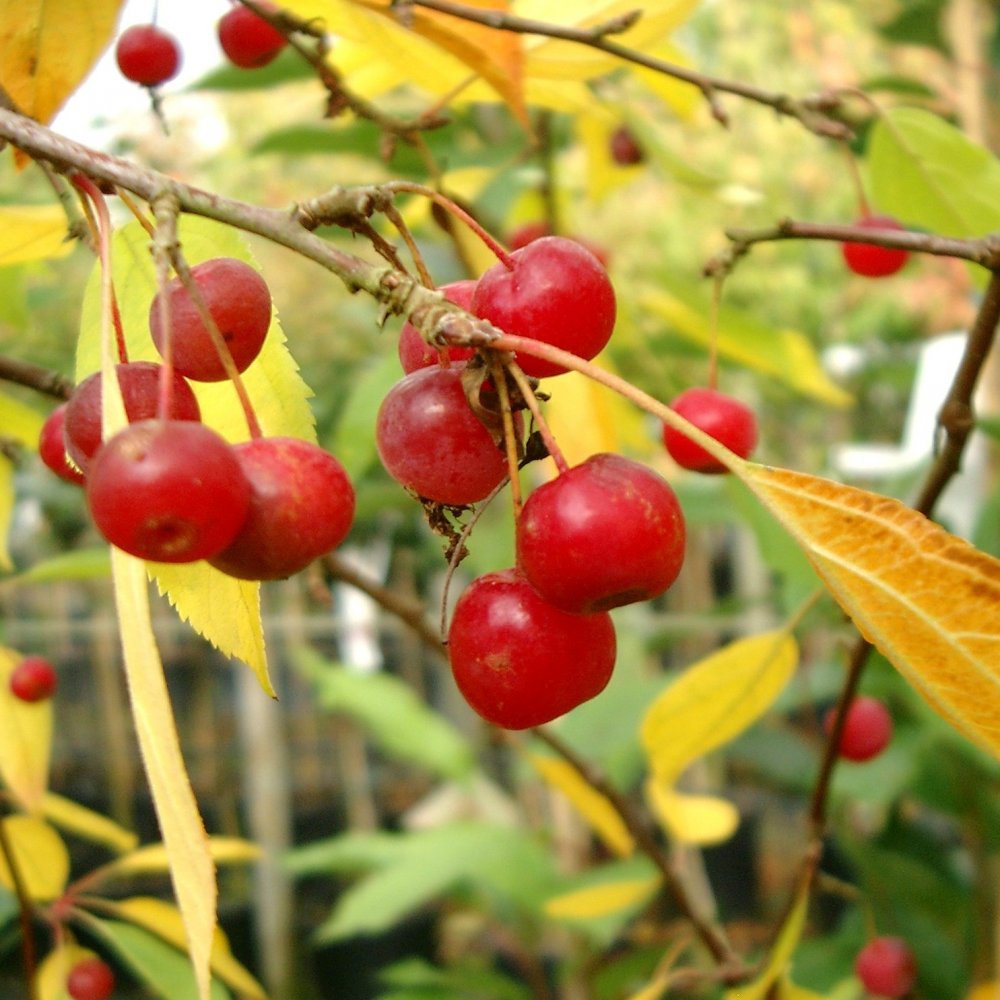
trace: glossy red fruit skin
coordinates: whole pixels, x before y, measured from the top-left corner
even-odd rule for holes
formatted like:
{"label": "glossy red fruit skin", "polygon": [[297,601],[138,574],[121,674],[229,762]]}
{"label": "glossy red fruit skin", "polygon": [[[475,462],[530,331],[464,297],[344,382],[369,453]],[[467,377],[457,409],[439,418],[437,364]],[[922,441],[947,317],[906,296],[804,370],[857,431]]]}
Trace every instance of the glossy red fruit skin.
{"label": "glossy red fruit skin", "polygon": [[115,54],[119,69],[127,79],[145,86],[152,87],[165,83],[177,75],[181,64],[181,50],[178,42],[172,35],[152,24],[131,26],[123,31],[116,44]]}
{"label": "glossy red fruit skin", "polygon": [[[841,245],[842,255],[847,266],[851,271],[861,276],[872,278],[888,277],[895,274],[903,268],[909,259],[908,250],[889,248],[867,243],[846,242]],[[867,215],[856,221],[856,225],[865,228],[904,231],[904,227],[893,217],[881,215]]]}
{"label": "glossy red fruit skin", "polygon": [[[671,408],[740,457],[749,458],[758,442],[758,426],[752,410],[737,399],[708,387],[693,387],[679,394],[671,404]],[[701,447],[679,431],[664,424],[663,440],[668,453],[683,468],[705,474],[721,474],[729,470]]]}
{"label": "glossy red fruit skin", "polygon": [[84,474],[71,464],[67,456],[64,432],[65,415],[67,404],[63,403],[54,409],[44,423],[39,437],[38,452],[43,462],[51,471],[64,480],[78,485],[84,483]]}
{"label": "glossy red fruit skin", "polygon": [[218,434],[200,422],[149,420],[131,424],[112,437],[95,456],[87,475],[87,498],[90,512],[100,532],[111,544],[141,559],[179,564],[213,557],[231,543],[242,526],[248,511],[250,488],[230,445]]}
{"label": "glossy red fruit skin", "polygon": [[[102,381],[100,372],[96,372],[80,382],[68,401],[64,423],[64,433],[66,449],[70,456],[85,473],[102,440]],[[156,417],[159,405],[159,388],[162,366],[153,362],[138,361],[115,365],[127,417],[130,423]],[[200,408],[191,386],[175,371],[172,382],[170,419],[188,421],[200,421]]]}
{"label": "glossy red fruit skin", "polygon": [[597,454],[534,490],[524,505],[516,527],[517,566],[544,600],[569,613],[588,614],[659,596],[674,582],[683,564],[686,534],[685,523],[678,499],[667,481],[643,464],[612,454]]}
{"label": "glossy red fruit skin", "polygon": [[219,20],[217,27],[219,43],[228,60],[238,67],[246,69],[260,68],[270,63],[287,44],[287,39],[269,23],[242,5],[236,4]]}
{"label": "glossy red fruit skin", "polygon": [[251,580],[282,579],[300,571],[316,559],[340,545],[350,530],[355,508],[355,491],[343,467],[336,458],[315,444],[291,437],[256,438],[234,446],[234,453],[250,486],[249,509],[243,526],[230,545],[209,561],[214,567],[231,576]]}
{"label": "glossy red fruit skin", "polygon": [[115,987],[115,977],[112,969],[107,964],[97,957],[82,959],[69,972],[66,985],[69,996],[75,1000],[108,1000],[113,994]]}
{"label": "glossy red fruit skin", "polygon": [[[859,695],[853,699],[847,709],[838,749],[839,756],[851,762],[865,762],[881,754],[891,741],[893,730],[892,716],[883,702],[871,696]],[[832,729],[836,710],[832,710],[826,716],[824,724],[828,734]]]}
{"label": "glossy red fruit skin", "polygon": [[[542,237],[552,235],[551,229],[546,222],[539,220],[525,223],[512,230],[507,239],[507,245],[511,251],[517,250]],[[606,269],[609,267],[610,259],[606,248],[595,242],[580,236],[567,237],[579,243],[592,252]]]}
{"label": "glossy red fruit skin", "polygon": [[425,499],[452,506],[468,505],[484,499],[502,482],[507,473],[507,460],[488,431],[469,407],[461,382],[461,367],[426,367],[407,375],[388,392],[381,405],[376,420],[376,444],[382,462],[388,473],[408,490]]}
{"label": "glossy red fruit skin", "polygon": [[[245,371],[261,351],[271,322],[272,302],[267,283],[253,267],[237,259],[222,257],[204,261],[191,269],[192,277],[229,348],[238,372]],[[174,278],[154,298],[150,308],[149,325],[156,348],[163,356],[166,340],[160,317],[160,295],[169,296],[173,366],[177,372],[195,381],[212,382],[226,380],[228,376],[193,300],[178,278]]]}
{"label": "glossy red fruit skin", "polygon": [[[411,323],[405,322],[401,330],[398,345],[398,354],[401,366],[406,374],[421,369],[439,364],[441,359],[441,351],[426,342]],[[465,279],[440,286],[439,290],[448,301],[466,310],[470,309],[476,281],[471,279]],[[449,347],[444,350],[450,362],[459,363],[466,361],[475,354],[475,349],[462,347]]]}
{"label": "glossy red fruit skin", "polygon": [[518,571],[509,569],[480,576],[468,586],[456,603],[448,637],[449,660],[456,684],[472,708],[484,719],[505,729],[518,730],[545,724],[598,695],[610,681],[616,657],[616,634],[609,614],[572,615],[558,609],[541,598]]}
{"label": "glossy red fruit skin", "polygon": [[58,678],[54,666],[47,660],[39,656],[26,656],[13,670],[9,679],[9,688],[14,697],[24,702],[32,703],[46,700],[52,697],[58,687]]}
{"label": "glossy red fruit skin", "polygon": [[[594,254],[576,240],[547,235],[533,241],[511,255],[512,270],[500,261],[480,277],[472,302],[472,312],[510,334],[533,338],[563,349],[588,360],[597,355],[607,343],[613,331],[616,314],[615,294],[606,270]],[[522,353],[516,360],[527,374],[541,378],[564,373],[567,368]]]}
{"label": "glossy red fruit skin", "polygon": [[900,998],[911,992],[916,982],[917,968],[914,954],[906,941],[898,937],[884,936],[870,940],[858,954],[855,961],[855,972],[867,991],[875,997]]}

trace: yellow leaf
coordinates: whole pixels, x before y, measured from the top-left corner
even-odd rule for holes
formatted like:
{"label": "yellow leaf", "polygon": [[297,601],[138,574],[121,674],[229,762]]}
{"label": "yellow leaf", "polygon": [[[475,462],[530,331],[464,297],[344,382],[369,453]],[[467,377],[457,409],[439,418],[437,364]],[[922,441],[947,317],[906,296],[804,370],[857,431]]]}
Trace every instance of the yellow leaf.
{"label": "yellow leaf", "polygon": [[640,730],[641,741],[654,777],[664,784],[671,785],[692,761],[728,742],[752,724],[773,704],[795,669],[798,659],[797,643],[787,631],[776,630],[738,640],[691,666],[647,708]]}
{"label": "yellow leaf", "polygon": [[766,966],[758,978],[751,983],[729,989],[724,993],[724,1000],[766,1000],[774,984],[784,977],[787,971],[792,957],[802,935],[809,903],[809,883],[805,880],[797,891],[797,895],[771,950]]}
{"label": "yellow leaf", "polygon": [[[69,873],[69,853],[60,835],[47,823],[38,817],[17,814],[6,817],[2,821],[5,836],[11,847],[17,870],[27,895],[33,900],[47,902],[56,898],[64,891]],[[0,885],[10,891],[14,890],[14,880],[5,856],[0,852]]]}
{"label": "yellow leaf", "polygon": [[[640,412],[616,394],[606,392],[594,382],[577,372],[569,371],[552,384],[550,400],[546,403],[545,417],[568,463],[573,466],[598,453],[627,451],[641,453],[649,450],[649,435]],[[602,356],[599,363],[607,370],[613,370],[609,359]]]}
{"label": "yellow leaf", "polygon": [[64,940],[45,956],[37,968],[35,982],[37,1000],[72,1000],[66,989],[66,983],[70,970],[80,961],[96,957],[96,953],[73,942]]}
{"label": "yellow leaf", "polygon": [[14,567],[9,548],[8,539],[13,515],[15,499],[14,482],[14,467],[12,461],[0,453],[0,570],[8,572],[13,571]]}
{"label": "yellow leaf", "polygon": [[631,855],[634,849],[634,840],[617,811],[609,800],[587,783],[570,764],[562,759],[534,754],[528,754],[530,762],[547,783],[562,792],[608,848],[621,858]]}
{"label": "yellow leaf", "polygon": [[650,898],[659,886],[660,880],[656,877],[638,879],[604,884],[571,891],[549,899],[544,905],[544,912],[549,918],[587,920],[610,916]]}
{"label": "yellow leaf", "polygon": [[771,328],[723,302],[718,309],[716,332],[713,336],[710,305],[707,294],[682,292],[680,288],[661,288],[642,295],[641,308],[665,321],[673,334],[706,348],[714,342],[720,357],[772,377],[795,391],[829,405],[841,407],[850,405],[852,398],[825,374],[815,350],[806,336],[798,330]]}
{"label": "yellow leaf", "polygon": [[112,569],[116,602],[133,718],[152,798],[170,862],[170,873],[187,934],[188,949],[201,999],[210,1000],[210,945],[216,925],[217,883],[207,838],[184,764],[162,665],[151,627],[145,566],[141,561],[112,548]]}
{"label": "yellow leaf", "polygon": [[[170,858],[168,849],[163,843],[156,843],[134,850],[104,867],[104,874],[106,878],[165,873],[170,869]],[[257,860],[261,853],[259,846],[245,839],[225,837],[208,837],[207,847],[212,860],[215,864],[235,864],[246,863]]]}
{"label": "yellow leaf", "polygon": [[626,1000],[660,1000],[666,990],[670,984],[670,974],[664,974],[655,978],[636,993],[630,995]]}
{"label": "yellow leaf", "polygon": [[47,788],[52,736],[52,699],[45,699],[30,704],[17,698],[10,692],[9,681],[12,672],[23,658],[23,654],[0,646],[0,777],[21,806],[33,814],[41,805]]}
{"label": "yellow leaf", "polygon": [[[37,446],[40,434],[45,418],[39,411],[10,395],[0,392],[0,426],[3,437],[17,441],[27,447],[33,448]],[[2,219],[0,219],[0,239],[2,239]]]}
{"label": "yellow leaf", "polygon": [[1000,1000],[1000,979],[981,983],[971,989],[965,1000]]}
{"label": "yellow leaf", "polygon": [[[123,919],[146,930],[182,951],[186,950],[186,933],[180,913],[172,903],[153,897],[132,897],[105,904],[105,908],[116,918]],[[250,1000],[266,1000],[266,994],[255,978],[233,957],[228,939],[221,929],[216,928],[211,947],[211,969],[215,976],[236,991],[240,997]]]}
{"label": "yellow leaf", "polygon": [[41,812],[48,819],[61,828],[78,835],[92,842],[106,845],[115,851],[121,853],[133,850],[138,840],[137,834],[121,826],[109,818],[62,796],[50,792],[45,794],[41,804]]}
{"label": "yellow leaf", "polygon": [[[693,85],[666,74],[641,66],[630,67],[646,88],[655,94],[679,116],[684,119],[690,119],[697,107],[704,105],[704,99],[700,90]],[[664,62],[685,68],[691,67],[691,60],[687,55],[668,40],[648,49],[648,54]]]}
{"label": "yellow leaf", "polygon": [[677,792],[674,788],[654,778],[649,778],[646,783],[646,795],[653,812],[662,826],[673,839],[682,843],[704,846],[718,844],[730,838],[737,829],[740,818],[739,812],[730,802],[714,796],[696,795]]}
{"label": "yellow leaf", "polygon": [[861,631],[948,722],[997,757],[1000,751],[1000,561],[981,552],[898,501],[807,474],[741,462],[736,473],[797,540],[836,600]]}
{"label": "yellow leaf", "polygon": [[113,37],[122,0],[29,0],[0,0],[0,83],[20,111],[46,124],[86,76]]}
{"label": "yellow leaf", "polygon": [[59,205],[6,205],[0,207],[0,267],[26,262],[67,256],[73,249],[74,243],[67,238],[67,217]]}

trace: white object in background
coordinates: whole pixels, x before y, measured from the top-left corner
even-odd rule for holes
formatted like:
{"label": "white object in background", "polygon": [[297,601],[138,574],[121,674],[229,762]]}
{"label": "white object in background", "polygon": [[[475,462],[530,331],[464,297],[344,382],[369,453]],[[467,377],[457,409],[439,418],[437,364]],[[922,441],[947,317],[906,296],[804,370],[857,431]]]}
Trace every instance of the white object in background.
{"label": "white object in background", "polygon": [[[901,442],[897,445],[878,443],[850,443],[833,447],[829,461],[838,475],[850,480],[885,481],[915,471],[932,458],[938,431],[937,419],[962,357],[967,338],[964,332],[956,331],[929,338],[921,348]],[[986,458],[982,437],[973,433],[966,448],[960,473],[952,480],[937,507],[937,515],[955,533],[968,538],[974,528],[985,482]]]}
{"label": "white object in background", "polygon": [[[340,623],[339,643],[341,659],[346,667],[359,673],[370,673],[382,669],[383,661],[378,632],[379,609],[376,602],[356,588],[346,584],[335,584],[335,591]],[[338,555],[360,572],[380,582],[384,581],[388,568],[390,549],[385,542],[377,542],[362,548],[346,547],[339,550]]]}

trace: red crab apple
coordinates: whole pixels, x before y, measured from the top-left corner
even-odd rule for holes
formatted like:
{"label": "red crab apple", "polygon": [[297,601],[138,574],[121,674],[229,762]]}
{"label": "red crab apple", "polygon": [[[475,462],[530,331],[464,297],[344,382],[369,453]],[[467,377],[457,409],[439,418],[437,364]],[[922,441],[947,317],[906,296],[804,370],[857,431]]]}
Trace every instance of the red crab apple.
{"label": "red crab apple", "polygon": [[[273,61],[287,43],[286,37],[267,21],[243,5],[237,3],[218,21],[217,30],[220,45],[227,58],[237,67],[249,69],[262,67]],[[261,4],[261,8],[271,11],[276,10],[272,4]]]}
{"label": "red crab apple", "polygon": [[81,959],[71,969],[67,977],[66,986],[67,992],[73,1000],[108,1000],[113,994],[115,987],[115,977],[112,969],[97,956]]}
{"label": "red crab apple", "polygon": [[875,997],[900,998],[911,992],[916,982],[917,970],[915,958],[912,950],[905,940],[899,937],[883,936],[870,940],[858,954],[855,961],[855,972],[867,991]]}
{"label": "red crab apple", "polygon": [[[253,267],[235,258],[221,257],[205,261],[191,268],[191,276],[208,310],[228,347],[237,370],[242,373],[255,360],[263,346],[271,322],[272,302],[267,283]],[[177,372],[195,381],[211,382],[226,380],[228,376],[215,345],[191,295],[178,278],[174,278],[154,298],[150,308],[149,325],[157,350],[164,356],[168,333],[163,327],[160,301],[163,294],[169,298],[169,332],[172,363]]]}
{"label": "red crab apple", "polygon": [[[401,329],[398,345],[398,356],[404,372],[409,373],[421,368],[433,366],[440,363],[442,352],[424,340],[417,329],[407,321]],[[439,290],[448,301],[464,309],[469,310],[477,281],[470,279],[464,279],[441,286]],[[449,362],[464,362],[475,354],[475,348],[454,346],[443,349]]]}
{"label": "red crab apple", "polygon": [[517,564],[520,570],[543,598],[563,610],[575,613],[591,613],[654,597],[664,592],[675,580],[684,561],[685,523],[677,497],[667,481],[643,464],[612,454],[597,454],[534,490],[525,503],[516,527]]}
{"label": "red crab apple", "polygon": [[[748,458],[756,445],[758,437],[757,423],[753,411],[739,400],[711,388],[693,387],[679,394],[670,405],[672,409],[741,458]],[[703,448],[681,432],[665,424],[663,430],[663,440],[669,454],[683,468],[702,473],[726,473],[726,467]]]}
{"label": "red crab apple", "polygon": [[[102,442],[102,377],[99,371],[80,381],[68,401],[64,421],[65,447],[73,460],[86,474],[90,461]],[[116,370],[127,417],[130,423],[152,418],[158,415],[162,366],[153,362],[138,361],[118,364]],[[200,421],[200,408],[192,389],[182,376],[174,371],[171,382],[171,403],[168,417],[173,420]]]}
{"label": "red crab apple", "polygon": [[131,81],[149,87],[155,87],[173,78],[179,72],[181,61],[181,51],[179,43],[172,35],[153,24],[144,24],[130,26],[122,32],[117,41],[115,50],[116,60],[122,74]]}
{"label": "red crab apple", "polygon": [[[847,708],[838,748],[840,757],[853,762],[865,762],[879,755],[888,745],[892,738],[893,722],[890,712],[882,701],[871,696],[859,695],[853,699]],[[824,725],[828,734],[832,729],[836,710],[831,710],[825,717]]]}
{"label": "red crab apple", "polygon": [[233,450],[250,488],[249,510],[242,527],[233,540],[223,551],[209,560],[214,567],[231,576],[252,580],[281,579],[298,572],[342,542],[350,529],[355,509],[355,493],[344,469],[336,458],[315,444],[292,437],[257,438],[234,446]]}
{"label": "red crab apple", "polygon": [[[537,220],[524,223],[511,231],[506,242],[511,251],[517,250],[542,237],[553,235],[551,228],[548,223],[542,220]],[[579,235],[570,237],[591,251],[594,255],[607,270],[609,264],[609,255],[607,248],[593,241]]]}
{"label": "red crab apple", "polygon": [[[472,302],[472,312],[508,333],[538,340],[563,349],[588,360],[597,355],[607,343],[613,331],[616,314],[615,294],[606,270],[594,254],[575,240],[553,235],[534,240],[510,255],[510,267],[503,260],[489,268],[479,279]],[[525,373],[540,378],[564,373],[566,367],[522,353],[516,359]]]}
{"label": "red crab apple", "polygon": [[600,693],[611,678],[616,656],[616,634],[609,614],[574,615],[561,611],[540,597],[518,570],[508,569],[478,577],[464,591],[455,606],[448,637],[449,659],[456,684],[472,708],[484,719],[503,728],[516,730],[546,724]]}
{"label": "red crab apple", "polygon": [[92,517],[103,536],[115,546],[141,559],[172,563],[190,562],[216,555],[232,542],[247,516],[250,488],[231,446],[214,431],[199,422],[146,420],[128,426],[113,436],[96,454],[87,475],[87,500]]}
{"label": "red crab apple", "polygon": [[446,505],[463,506],[483,500],[502,482],[507,473],[507,460],[490,433],[470,408],[463,389],[460,366],[423,368],[406,375],[385,395],[376,420],[376,445],[383,465],[394,479],[420,497]]}
{"label": "red crab apple", "polygon": [[65,415],[67,404],[63,403],[54,409],[44,423],[39,437],[38,452],[44,464],[58,476],[66,481],[78,484],[83,484],[84,474],[70,462],[67,455],[64,432]]}
{"label": "red crab apple", "polygon": [[[848,268],[856,274],[866,277],[875,278],[891,276],[901,270],[909,260],[909,252],[903,249],[884,247],[876,244],[857,242],[846,242],[841,245],[842,254]],[[856,222],[857,226],[868,229],[874,229],[906,231],[897,219],[884,215],[865,215]]]}
{"label": "red crab apple", "polygon": [[22,701],[32,703],[49,699],[54,694],[58,684],[57,672],[51,662],[41,656],[25,656],[11,673],[9,680],[9,688],[14,697]]}

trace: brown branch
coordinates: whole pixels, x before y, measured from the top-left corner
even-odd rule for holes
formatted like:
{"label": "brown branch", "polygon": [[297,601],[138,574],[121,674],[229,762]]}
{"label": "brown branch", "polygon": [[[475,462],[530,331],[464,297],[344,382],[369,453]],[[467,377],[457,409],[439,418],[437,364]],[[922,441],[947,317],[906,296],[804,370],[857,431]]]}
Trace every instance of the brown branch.
{"label": "brown branch", "polygon": [[627,30],[637,19],[636,12],[590,28],[579,28],[538,21],[495,10],[483,10],[447,0],[411,0],[413,6],[425,8],[497,29],[522,34],[529,34],[569,41],[605,52],[626,62],[633,63],[693,85],[701,91],[709,105],[714,117],[724,125],[728,124],[728,114],[718,101],[719,93],[727,93],[770,108],[779,114],[796,119],[807,129],[820,136],[842,140],[851,138],[851,128],[828,114],[840,102],[828,93],[798,101],[783,93],[771,91],[740,81],[724,80],[645,54],[613,40],[610,36]]}
{"label": "brown branch", "polygon": [[41,393],[63,400],[68,399],[73,389],[73,380],[59,373],[35,364],[18,359],[0,355],[0,379],[31,388]]}

